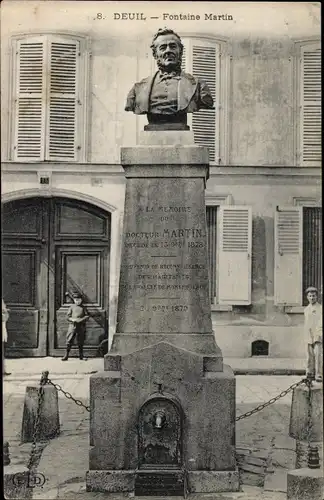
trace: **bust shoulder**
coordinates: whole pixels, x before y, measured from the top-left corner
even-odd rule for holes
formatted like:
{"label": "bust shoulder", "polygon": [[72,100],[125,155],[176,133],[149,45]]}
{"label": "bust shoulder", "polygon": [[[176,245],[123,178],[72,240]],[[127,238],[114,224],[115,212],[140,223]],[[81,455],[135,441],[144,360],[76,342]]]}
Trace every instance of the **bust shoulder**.
{"label": "bust shoulder", "polygon": [[157,73],[157,71],[155,74],[144,78],[138,82],[134,84],[136,85],[134,86],[141,85],[146,85],[154,78]]}
{"label": "bust shoulder", "polygon": [[200,80],[197,78],[196,78],[190,74],[183,71],[181,73],[181,77],[186,78],[188,80],[192,83],[195,83]]}

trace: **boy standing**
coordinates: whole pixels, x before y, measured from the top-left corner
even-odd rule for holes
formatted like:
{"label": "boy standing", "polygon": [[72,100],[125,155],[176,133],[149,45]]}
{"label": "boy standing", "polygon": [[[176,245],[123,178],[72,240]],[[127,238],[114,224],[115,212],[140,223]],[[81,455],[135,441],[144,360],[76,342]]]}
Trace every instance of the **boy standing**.
{"label": "boy standing", "polygon": [[69,354],[73,344],[75,337],[78,343],[79,353],[79,359],[83,361],[83,348],[85,339],[86,331],[86,322],[89,316],[85,308],[82,304],[82,297],[80,293],[74,292],[72,295],[74,303],[70,307],[67,314],[68,320],[70,324],[68,328],[66,340],[67,342],[66,353],[62,360],[64,361],[68,360]]}
{"label": "boy standing", "polygon": [[309,304],[304,310],[305,324],[305,341],[307,345],[307,359],[306,376],[319,382],[322,381],[323,357],[322,348],[322,306],[318,302],[318,290],[314,287],[309,287],[306,291],[307,297]]}

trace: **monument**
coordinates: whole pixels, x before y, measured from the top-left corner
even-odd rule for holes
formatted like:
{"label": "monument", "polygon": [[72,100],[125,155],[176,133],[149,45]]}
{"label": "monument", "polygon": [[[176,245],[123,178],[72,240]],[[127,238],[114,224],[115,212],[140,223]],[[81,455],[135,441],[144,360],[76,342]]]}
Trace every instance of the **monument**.
{"label": "monument", "polygon": [[116,334],[111,349],[104,359],[104,371],[93,375],[90,380],[90,443],[89,466],[86,482],[88,491],[133,492],[137,495],[184,495],[188,492],[238,491],[239,481],[235,458],[235,379],[232,369],[223,363],[222,354],[212,331],[207,252],[206,215],[204,192],[209,170],[207,148],[195,145],[187,123],[187,113],[214,106],[207,84],[181,71],[182,44],[180,38],[171,30],[160,30],[153,39],[152,47],[159,69],[155,76],[135,84],[127,98],[126,110],[139,114],[147,114],[148,122],[137,146],[121,148],[121,161],[126,177],[126,194]]}

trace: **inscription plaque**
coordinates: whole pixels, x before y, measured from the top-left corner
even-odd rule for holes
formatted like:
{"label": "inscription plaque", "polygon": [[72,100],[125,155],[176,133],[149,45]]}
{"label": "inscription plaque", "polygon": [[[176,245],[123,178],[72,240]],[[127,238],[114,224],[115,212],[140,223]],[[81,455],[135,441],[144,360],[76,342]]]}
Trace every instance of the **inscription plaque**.
{"label": "inscription plaque", "polygon": [[[125,211],[124,241],[121,268],[117,331],[124,333],[142,332],[153,333],[211,333],[209,302],[207,255],[206,220],[203,184],[201,179],[182,179],[176,178],[162,179],[128,178],[125,207],[132,207],[131,211]],[[175,200],[181,199],[181,204]]]}

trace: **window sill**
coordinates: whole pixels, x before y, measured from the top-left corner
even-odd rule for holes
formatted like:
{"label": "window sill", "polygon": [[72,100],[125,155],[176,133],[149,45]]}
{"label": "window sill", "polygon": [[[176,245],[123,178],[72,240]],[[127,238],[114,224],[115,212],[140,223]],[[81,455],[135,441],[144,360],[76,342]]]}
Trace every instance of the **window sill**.
{"label": "window sill", "polygon": [[304,312],[304,307],[302,306],[285,306],[284,309],[285,313],[290,314],[303,314]]}
{"label": "window sill", "polygon": [[214,312],[214,311],[225,312],[231,311],[233,310],[233,306],[232,305],[228,305],[224,304],[225,305],[219,304],[211,304],[211,311]]}

